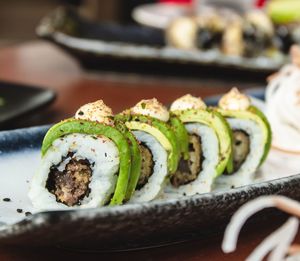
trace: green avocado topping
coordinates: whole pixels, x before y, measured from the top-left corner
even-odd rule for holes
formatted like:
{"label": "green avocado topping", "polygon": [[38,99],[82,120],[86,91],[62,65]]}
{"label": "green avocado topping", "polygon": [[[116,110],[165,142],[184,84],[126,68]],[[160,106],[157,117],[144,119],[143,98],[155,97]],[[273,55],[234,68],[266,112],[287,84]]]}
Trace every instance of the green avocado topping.
{"label": "green avocado topping", "polygon": [[250,106],[247,110],[243,111],[238,111],[226,110],[218,109],[219,112],[225,117],[232,118],[247,119],[256,122],[261,129],[263,133],[264,137],[264,152],[262,158],[261,158],[259,166],[264,162],[269,152],[271,146],[272,134],[270,125],[266,117],[259,109],[254,106]]}
{"label": "green avocado topping", "polygon": [[134,130],[139,130],[144,131],[154,136],[168,152],[168,169],[171,174],[175,173],[177,169],[180,156],[180,149],[176,139],[176,135],[168,124],[164,122],[154,118],[148,116],[140,115],[120,114],[115,117],[116,120],[120,120],[124,122],[129,129]]}
{"label": "green avocado topping", "polygon": [[188,133],[183,123],[175,114],[171,114],[170,117],[169,123],[176,136],[178,144],[179,144],[180,151],[184,160],[188,160],[189,158],[189,140]]}
{"label": "green avocado topping", "polygon": [[93,135],[102,135],[112,140],[118,148],[120,160],[119,173],[115,190],[109,205],[117,205],[122,204],[125,198],[131,169],[131,150],[126,138],[120,131],[113,127],[95,122],[92,122],[84,120],[77,120],[72,118],[63,121],[51,127],[44,138],[42,145],[42,156],[44,156],[55,140],[63,136],[74,133],[77,133]]}
{"label": "green avocado topping", "polygon": [[115,121],[116,128],[127,138],[129,145],[130,143],[131,157],[131,168],[130,175],[125,198],[125,201],[129,201],[134,192],[138,182],[140,175],[141,172],[142,158],[138,141],[136,139],[132,133],[128,130],[124,123],[119,121]]}
{"label": "green avocado topping", "polygon": [[249,109],[249,111],[255,114],[262,120],[265,125],[267,137],[265,145],[264,153],[261,159],[260,164],[261,165],[266,159],[271,147],[272,139],[272,132],[270,124],[263,112],[260,111],[257,107],[253,106],[252,105]]}
{"label": "green avocado topping", "polygon": [[217,112],[209,109],[204,110],[200,110],[188,109],[190,110],[178,111],[173,111],[180,119],[184,123],[200,123],[208,126],[212,128],[215,132],[219,141],[219,162],[216,168],[216,177],[222,174],[230,161],[232,157],[232,135],[231,130],[228,124],[224,118]]}

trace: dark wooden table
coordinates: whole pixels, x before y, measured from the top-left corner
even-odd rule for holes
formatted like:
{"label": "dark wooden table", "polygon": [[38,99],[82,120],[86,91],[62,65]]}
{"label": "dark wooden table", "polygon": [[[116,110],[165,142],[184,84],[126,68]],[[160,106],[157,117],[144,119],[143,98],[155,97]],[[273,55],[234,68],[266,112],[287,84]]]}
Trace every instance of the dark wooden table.
{"label": "dark wooden table", "polygon": [[[0,80],[4,80],[23,83],[52,89],[57,92],[57,99],[51,106],[35,114],[19,120],[13,127],[20,127],[52,123],[73,115],[77,108],[82,104],[102,98],[107,104],[113,108],[114,112],[118,112],[133,105],[141,99],[156,97],[162,102],[168,104],[177,97],[187,93],[204,97],[226,91],[234,85],[242,88],[255,87],[255,84],[243,83],[236,79],[228,81],[213,79],[182,79],[178,77],[156,76],[115,73],[109,72],[86,72],[71,58],[58,49],[45,42],[38,41],[0,50]],[[55,248],[26,249],[18,246],[0,246],[0,260],[26,260],[41,259],[45,260],[66,259],[117,260],[168,260],[172,261],[179,260],[193,261],[198,260],[243,260],[259,242],[279,224],[278,219],[253,225],[248,225],[242,234],[239,242],[238,249],[235,253],[228,255],[222,254],[221,247],[222,234],[213,236],[207,239],[194,240],[185,243],[153,249],[116,253],[85,253],[73,252]]]}

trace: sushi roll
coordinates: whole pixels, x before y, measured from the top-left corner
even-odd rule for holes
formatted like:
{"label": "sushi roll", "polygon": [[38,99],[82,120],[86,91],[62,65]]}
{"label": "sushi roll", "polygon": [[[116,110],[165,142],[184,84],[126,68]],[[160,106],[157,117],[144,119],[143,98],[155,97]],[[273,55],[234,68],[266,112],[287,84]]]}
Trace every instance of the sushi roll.
{"label": "sushi roll", "polygon": [[233,17],[228,23],[228,25],[224,31],[222,42],[222,50],[224,54],[236,56],[240,56],[253,57],[258,56],[263,54],[274,49],[273,43],[273,39],[275,30],[273,25],[271,21],[267,15],[260,11],[255,10],[249,12],[242,18],[237,16]]}
{"label": "sushi roll", "polygon": [[275,34],[275,29],[273,24],[270,18],[263,12],[258,10],[254,10],[247,13],[245,19],[243,30],[244,50],[244,56],[251,57],[258,56],[274,49],[273,39]]}
{"label": "sushi roll", "polygon": [[104,104],[102,100],[82,106],[76,113],[75,117],[63,121],[51,127],[44,138],[41,149],[42,155],[42,161],[39,170],[34,177],[30,187],[29,196],[35,208],[40,209],[58,209],[81,208],[99,207],[108,204],[113,205],[122,204],[126,196],[129,178],[131,173],[132,151],[128,142],[128,138],[124,135],[125,131],[121,131],[115,126],[111,109]]}
{"label": "sushi roll", "polygon": [[198,15],[196,18],[197,23],[196,46],[201,50],[207,50],[216,48],[219,49],[222,40],[222,36],[228,22],[228,16],[233,14],[222,10],[216,11],[218,10],[208,8],[204,8]]}
{"label": "sushi roll", "polygon": [[115,117],[116,122],[120,121],[124,123],[128,129],[130,129],[139,142],[142,160],[140,176],[136,181],[136,187],[132,186],[131,192],[132,194],[129,202],[133,203],[140,202],[147,202],[152,200],[159,196],[163,189],[166,183],[167,177],[176,171],[177,169],[180,153],[179,146],[176,139],[176,135],[168,123],[170,117],[167,109],[155,99],[148,100],[142,100],[133,107],[120,114]]}
{"label": "sushi roll", "polygon": [[198,30],[196,18],[192,17],[180,17],[171,22],[166,31],[166,42],[171,46],[176,48],[189,50],[194,49],[196,48],[197,28]]}
{"label": "sushi roll", "polygon": [[257,108],[252,105],[249,97],[241,93],[235,88],[234,88],[222,97],[219,102],[218,112],[222,114],[227,120],[232,130],[233,136],[233,156],[227,167],[226,175],[221,176],[217,181],[218,184],[223,185],[227,188],[242,186],[253,182],[255,176],[255,172],[258,168],[265,160],[270,149],[272,135],[269,123],[263,113]]}
{"label": "sushi roll", "polygon": [[203,193],[210,192],[215,179],[222,174],[227,165],[231,157],[231,134],[230,129],[225,119],[217,112],[207,108],[204,102],[199,98],[194,97],[190,95],[186,95],[173,102],[170,109],[172,117],[177,117],[184,125],[187,132],[187,146],[183,148],[178,168],[174,174],[170,178],[170,183],[166,190],[167,192],[182,195],[194,195],[198,193]]}

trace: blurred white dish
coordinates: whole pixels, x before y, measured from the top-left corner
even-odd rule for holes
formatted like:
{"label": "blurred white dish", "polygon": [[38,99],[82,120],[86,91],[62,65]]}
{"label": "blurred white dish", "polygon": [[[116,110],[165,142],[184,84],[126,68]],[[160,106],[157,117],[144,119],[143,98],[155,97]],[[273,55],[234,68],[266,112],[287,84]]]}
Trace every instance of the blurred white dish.
{"label": "blurred white dish", "polygon": [[190,5],[180,4],[181,5],[175,4],[164,4],[147,4],[136,7],[132,12],[132,16],[135,21],[143,25],[161,29],[165,29],[170,22],[175,18],[182,16],[192,14],[192,9]]}

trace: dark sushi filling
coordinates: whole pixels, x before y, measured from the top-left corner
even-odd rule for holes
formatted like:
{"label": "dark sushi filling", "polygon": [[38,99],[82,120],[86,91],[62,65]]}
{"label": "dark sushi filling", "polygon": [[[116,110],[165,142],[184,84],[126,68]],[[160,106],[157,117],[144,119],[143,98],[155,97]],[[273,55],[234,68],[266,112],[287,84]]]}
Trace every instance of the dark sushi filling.
{"label": "dark sushi filling", "polygon": [[197,179],[198,176],[202,169],[202,165],[204,158],[202,150],[201,138],[199,136],[192,134],[193,135],[189,135],[189,159],[185,161],[182,157],[181,159],[178,168],[175,174],[170,178],[171,184],[175,187],[179,187],[179,186],[187,184]]}
{"label": "dark sushi filling", "polygon": [[154,163],[153,156],[150,150],[146,145],[145,143],[141,143],[140,145],[140,149],[142,158],[141,171],[140,175],[136,189],[139,190],[146,184],[153,173]]}
{"label": "dark sushi filling", "polygon": [[[83,198],[89,195],[90,191],[89,185],[92,177],[92,164],[86,159],[78,159],[75,157],[73,157],[74,153],[69,153],[66,157],[62,158],[61,163],[52,166],[46,183],[46,187],[50,193],[56,196],[56,201],[64,204],[71,207],[71,206],[80,205]],[[61,165],[64,164],[63,170],[58,170]]]}
{"label": "dark sushi filling", "polygon": [[272,44],[272,41],[271,37],[267,36],[261,29],[256,26],[252,24],[249,23],[244,26],[243,31],[243,38],[245,46],[244,52],[244,56],[249,57],[253,57],[258,55],[262,52],[268,48],[270,48]]}
{"label": "dark sushi filling", "polygon": [[245,131],[241,130],[234,130],[233,133],[233,162],[234,172],[236,172],[241,166],[245,161],[250,151],[250,138],[248,134]]}
{"label": "dark sushi filling", "polygon": [[222,36],[222,32],[217,30],[215,31],[209,28],[199,28],[197,32],[196,43],[197,47],[200,49],[205,50],[213,48],[218,46],[221,44]]}

